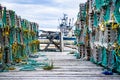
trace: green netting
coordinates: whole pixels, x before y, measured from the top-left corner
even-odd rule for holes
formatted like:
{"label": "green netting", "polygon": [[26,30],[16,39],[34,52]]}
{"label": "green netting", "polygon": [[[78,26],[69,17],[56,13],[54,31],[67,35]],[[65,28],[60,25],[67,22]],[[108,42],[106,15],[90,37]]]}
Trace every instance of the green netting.
{"label": "green netting", "polygon": [[28,29],[28,23],[29,23],[26,19],[25,21],[25,28]]}
{"label": "green netting", "polygon": [[80,47],[80,45],[86,44],[82,41],[81,41],[77,43],[77,46]]}
{"label": "green netting", "polygon": [[111,0],[115,3],[117,1],[115,0]]}
{"label": "green netting", "polygon": [[92,52],[90,59],[90,61],[96,64],[98,62],[95,60],[95,56],[94,58],[93,54]]}
{"label": "green netting", "polygon": [[109,4],[111,0],[95,0],[95,5],[97,10],[98,10],[99,12],[103,5],[104,6],[109,5]]}
{"label": "green netting", "polygon": [[85,16],[86,18],[86,8],[89,7],[85,4],[83,8],[82,6],[82,10],[80,12],[79,18],[81,21],[85,21],[86,20]]}
{"label": "green netting", "polygon": [[102,6],[103,5],[104,6],[109,5],[109,4],[111,0],[102,0],[103,2]]}
{"label": "green netting", "polygon": [[0,6],[0,28],[3,26],[2,21],[2,6]]}
{"label": "green netting", "polygon": [[83,13],[82,14],[85,21],[86,19],[86,13],[87,5],[85,4]]}
{"label": "green netting", "polygon": [[11,23],[11,27],[15,27],[15,12],[14,11],[10,11],[10,15]]}
{"label": "green netting", "polygon": [[29,43],[26,41],[28,41],[28,37],[27,39],[28,35],[24,35],[23,37],[24,41],[24,45],[25,44]]}
{"label": "green netting", "polygon": [[97,9],[99,12],[103,4],[103,0],[95,0],[96,11]]}
{"label": "green netting", "polygon": [[45,66],[48,66],[48,63],[42,63],[38,62],[35,60],[28,59],[27,63],[28,62],[29,63],[22,65],[19,66],[21,67],[20,71],[32,71],[37,69],[35,68],[41,68]]}
{"label": "green netting", "polygon": [[91,56],[90,59],[91,62],[96,63],[96,62],[93,56]]}
{"label": "green netting", "polygon": [[27,20],[22,20],[21,23],[22,28],[25,30],[27,29]]}
{"label": "green netting", "polygon": [[120,74],[120,56],[118,60],[117,58],[117,70]]}
{"label": "green netting", "polygon": [[36,32],[36,26],[34,22],[33,27],[33,31]]}
{"label": "green netting", "polygon": [[36,70],[35,67],[34,67],[30,65],[25,65],[24,67],[19,70],[22,71],[32,71]]}
{"label": "green netting", "polygon": [[77,19],[81,18],[80,17],[80,11],[77,15]]}
{"label": "green netting", "polygon": [[81,45],[85,44],[83,41],[81,41],[79,42],[77,43]]}
{"label": "green netting", "polygon": [[107,57],[106,48],[103,47],[102,50],[102,65],[106,67],[107,65]]}
{"label": "green netting", "polygon": [[74,45],[77,45],[77,41],[74,41]]}
{"label": "green netting", "polygon": [[117,23],[120,23],[120,0],[116,0],[115,5],[114,13],[115,19]]}
{"label": "green netting", "polygon": [[10,38],[10,45],[12,45],[14,41],[14,29],[13,28],[9,29],[11,30],[9,38]]}
{"label": "green netting", "polygon": [[94,26],[94,27],[98,27],[98,18],[96,13],[94,13],[94,24],[93,22]]}
{"label": "green netting", "polygon": [[75,36],[80,36],[80,32],[81,30],[76,28],[74,31]]}
{"label": "green netting", "polygon": [[76,59],[79,59],[80,58],[80,54],[78,52],[74,52],[74,57],[75,55]]}
{"label": "green netting", "polygon": [[18,45],[18,47],[15,58],[18,59],[20,59],[21,58],[21,54],[19,50],[20,50],[19,47]]}
{"label": "green netting", "polygon": [[3,25],[2,20],[0,20],[0,29]]}
{"label": "green netting", "polygon": [[3,11],[3,15],[2,22],[3,20],[3,24],[5,27],[7,23],[6,20],[6,7],[4,7]]}
{"label": "green netting", "polygon": [[12,52],[12,48],[9,44],[9,50],[10,48],[9,54],[10,58],[9,56],[10,60],[10,61],[14,61],[13,60],[12,54],[13,56]]}
{"label": "green netting", "polygon": [[104,21],[108,21],[110,18],[110,8],[111,7],[107,6],[105,8],[105,13],[103,17],[104,19]]}
{"label": "green netting", "polygon": [[17,35],[17,40],[19,44],[21,42],[20,37],[20,32],[18,30]]}
{"label": "green netting", "polygon": [[119,46],[120,44],[120,28],[118,28],[118,35],[117,39]]}
{"label": "green netting", "polygon": [[21,26],[23,29],[24,25],[24,20],[22,20],[21,22]]}

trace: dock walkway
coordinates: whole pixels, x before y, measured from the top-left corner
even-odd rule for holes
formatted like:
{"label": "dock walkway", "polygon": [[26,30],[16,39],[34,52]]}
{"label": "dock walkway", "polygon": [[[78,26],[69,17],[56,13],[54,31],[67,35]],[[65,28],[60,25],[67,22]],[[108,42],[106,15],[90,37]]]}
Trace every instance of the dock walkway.
{"label": "dock walkway", "polygon": [[[46,55],[47,58],[51,60],[52,58],[53,62],[55,68],[54,69],[49,71],[41,69],[37,69],[36,71],[18,71],[2,72],[0,74],[0,80],[120,80],[120,75],[117,75],[115,72],[114,75],[106,75],[102,74],[103,70],[103,68],[99,66],[95,66],[97,65],[92,63],[93,62],[87,61],[79,61],[81,60],[74,58],[76,57],[72,55],[74,54],[67,54],[70,52],[66,51],[64,52],[40,52],[40,54],[42,54]],[[36,58],[37,61],[41,61],[45,59],[42,58]]]}

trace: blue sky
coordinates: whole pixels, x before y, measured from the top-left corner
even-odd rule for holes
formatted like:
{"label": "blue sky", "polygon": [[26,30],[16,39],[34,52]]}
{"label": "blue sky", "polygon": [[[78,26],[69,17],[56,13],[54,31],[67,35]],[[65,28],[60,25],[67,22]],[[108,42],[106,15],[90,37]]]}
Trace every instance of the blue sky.
{"label": "blue sky", "polygon": [[0,0],[0,2],[2,5],[7,7],[7,9],[11,9],[15,11],[17,14],[21,16],[21,17],[33,22],[37,22],[39,25],[41,30],[42,29],[57,29],[58,24],[59,26],[58,19],[61,18],[62,18],[63,14],[64,13],[68,14],[68,17],[73,18],[74,18],[74,22],[75,22],[77,14],[79,10],[79,4],[82,3],[86,2],[88,0]]}

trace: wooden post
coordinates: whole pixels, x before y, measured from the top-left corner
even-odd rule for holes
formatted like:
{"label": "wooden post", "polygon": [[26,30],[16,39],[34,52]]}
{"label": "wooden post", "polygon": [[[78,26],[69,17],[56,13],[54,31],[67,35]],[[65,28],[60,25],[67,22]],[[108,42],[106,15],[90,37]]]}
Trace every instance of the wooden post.
{"label": "wooden post", "polygon": [[60,51],[63,52],[64,48],[63,36],[62,32],[60,32],[60,49],[61,47]]}

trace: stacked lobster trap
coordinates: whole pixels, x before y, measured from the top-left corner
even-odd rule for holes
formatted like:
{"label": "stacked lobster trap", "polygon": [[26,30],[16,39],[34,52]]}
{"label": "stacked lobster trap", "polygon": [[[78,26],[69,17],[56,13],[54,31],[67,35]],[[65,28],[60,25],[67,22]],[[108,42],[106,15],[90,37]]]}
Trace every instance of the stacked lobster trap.
{"label": "stacked lobster trap", "polygon": [[[81,43],[80,45],[79,42],[83,41],[82,38],[84,39],[84,46],[85,44],[84,50],[86,50],[85,53],[86,55],[83,57],[87,57],[87,60],[91,59],[90,60],[93,62],[100,65],[104,66],[105,68],[109,68],[111,70],[115,70],[119,72],[120,72],[120,4],[120,0],[88,0],[85,4],[81,4],[85,6],[85,8],[84,9],[81,5],[80,8],[81,9],[85,12],[84,15],[84,20],[81,21],[82,16],[78,16],[76,23],[76,28],[80,28],[79,36],[76,36],[79,41],[77,41],[78,44],[77,45],[79,44],[79,46],[78,45],[80,55],[84,54],[83,52],[82,54],[80,50],[84,48],[80,47],[83,45]],[[80,13],[81,11],[80,9],[79,13],[79,15],[82,15],[84,13]],[[83,27],[81,27],[81,24],[85,26]],[[83,56],[80,56],[81,59]],[[83,33],[80,32],[84,31],[83,32]],[[76,35],[78,33],[77,31]],[[84,35],[84,36],[81,35],[85,34]],[[77,24],[78,23],[80,24]]]}
{"label": "stacked lobster trap", "polygon": [[38,51],[39,49],[38,31],[38,27],[39,27],[37,23],[31,22],[27,21],[29,20],[23,19],[14,12],[16,11],[11,10],[7,10],[6,7],[4,7],[0,5],[0,70],[1,70],[7,65],[9,65],[21,62],[22,60],[26,60],[29,56],[29,54],[32,54]]}
{"label": "stacked lobster trap", "polygon": [[74,31],[77,38],[77,43],[79,53],[80,52],[79,56],[80,55],[82,60],[83,59],[86,57],[86,49],[85,46],[86,48],[85,43],[85,33],[86,35],[85,31],[86,33],[85,29],[86,31],[86,26],[83,24],[87,23],[85,21],[85,10],[84,10],[86,6],[85,4],[80,4],[79,7],[80,5],[78,16],[78,18],[76,22],[76,27],[75,31]]}

